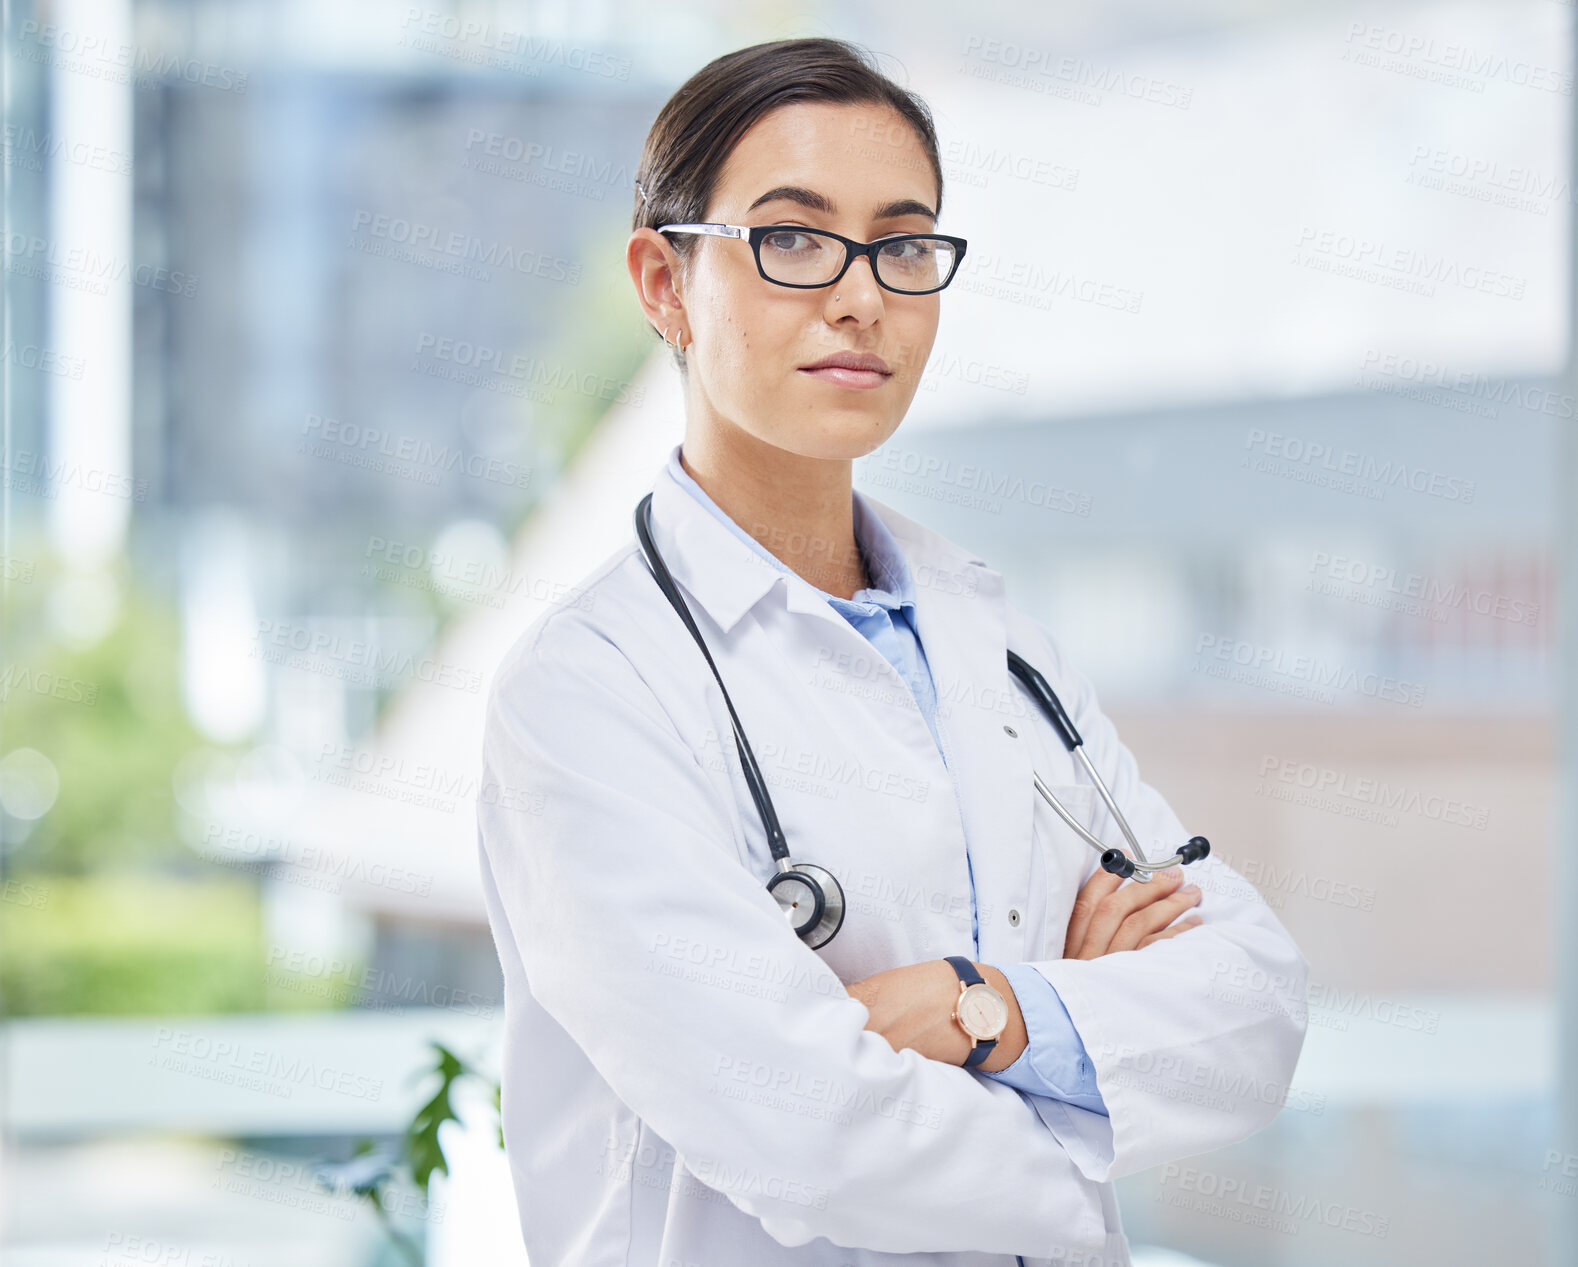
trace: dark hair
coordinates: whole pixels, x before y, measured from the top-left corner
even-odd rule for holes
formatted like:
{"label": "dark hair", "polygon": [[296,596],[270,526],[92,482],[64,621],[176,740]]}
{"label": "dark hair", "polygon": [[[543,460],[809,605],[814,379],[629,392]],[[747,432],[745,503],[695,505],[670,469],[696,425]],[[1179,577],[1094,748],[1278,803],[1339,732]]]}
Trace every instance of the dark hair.
{"label": "dark hair", "polygon": [[[703,221],[725,162],[744,133],[759,119],[779,106],[802,101],[888,105],[913,127],[926,152],[936,178],[940,214],[943,182],[935,127],[927,103],[883,74],[868,50],[839,39],[816,37],[781,40],[753,45],[718,57],[691,76],[664,104],[649,130],[637,169],[632,229]],[[682,233],[668,239],[684,267],[688,265],[701,238]],[[676,362],[684,373],[684,358],[675,352]]]}

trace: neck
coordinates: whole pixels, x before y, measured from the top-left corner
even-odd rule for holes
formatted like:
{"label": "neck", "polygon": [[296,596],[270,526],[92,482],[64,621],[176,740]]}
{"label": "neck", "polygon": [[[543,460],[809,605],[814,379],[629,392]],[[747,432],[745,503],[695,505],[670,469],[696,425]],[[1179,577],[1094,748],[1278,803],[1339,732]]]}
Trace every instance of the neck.
{"label": "neck", "polygon": [[680,464],[720,509],[770,553],[814,587],[846,600],[871,583],[854,535],[851,460],[806,458],[762,443],[734,428],[732,435],[687,433],[680,455]]}

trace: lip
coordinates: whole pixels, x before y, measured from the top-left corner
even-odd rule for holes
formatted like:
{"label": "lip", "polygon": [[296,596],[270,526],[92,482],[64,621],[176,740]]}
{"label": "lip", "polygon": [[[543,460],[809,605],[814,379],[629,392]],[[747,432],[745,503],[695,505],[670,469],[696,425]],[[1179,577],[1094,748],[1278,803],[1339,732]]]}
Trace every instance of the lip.
{"label": "lip", "polygon": [[884,359],[872,353],[857,353],[849,351],[841,351],[799,368],[806,370],[816,370],[832,368],[841,368],[863,371],[872,371],[887,377],[892,371]]}
{"label": "lip", "polygon": [[799,367],[799,371],[826,382],[848,388],[870,389],[880,386],[891,377],[892,372],[885,361],[875,354],[847,352],[835,353],[812,364]]}

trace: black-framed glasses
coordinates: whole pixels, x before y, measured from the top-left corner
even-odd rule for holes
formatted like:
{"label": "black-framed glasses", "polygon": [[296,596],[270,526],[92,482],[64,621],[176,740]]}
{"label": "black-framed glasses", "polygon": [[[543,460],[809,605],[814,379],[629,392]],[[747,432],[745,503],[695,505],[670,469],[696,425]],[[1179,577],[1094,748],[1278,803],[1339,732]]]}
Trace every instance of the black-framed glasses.
{"label": "black-framed glasses", "polygon": [[839,282],[857,256],[868,258],[878,284],[901,294],[929,294],[945,288],[953,278],[968,246],[964,238],[934,234],[899,234],[865,244],[832,232],[790,224],[751,226],[716,223],[658,225],[657,232],[684,232],[743,239],[750,243],[761,277],[776,284],[794,288],[819,288]]}

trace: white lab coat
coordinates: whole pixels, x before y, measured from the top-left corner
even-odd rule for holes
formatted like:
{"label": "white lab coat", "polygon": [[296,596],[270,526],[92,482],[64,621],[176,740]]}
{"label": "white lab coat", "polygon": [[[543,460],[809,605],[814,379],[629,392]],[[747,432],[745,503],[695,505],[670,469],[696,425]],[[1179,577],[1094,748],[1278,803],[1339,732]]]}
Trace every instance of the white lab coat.
{"label": "white lab coat", "polygon": [[[842,930],[817,951],[797,939],[764,884],[776,869],[741,770],[722,696],[698,649],[647,568],[634,535],[579,586],[577,598],[537,618],[509,652],[491,685],[478,811],[484,894],[504,974],[503,1130],[533,1267],[622,1263],[712,1267],[921,1263],[952,1267],[1129,1263],[1111,1179],[1245,1139],[1276,1116],[1304,1039],[1306,962],[1260,896],[1214,856],[1188,870],[1203,890],[1200,927],[1142,949],[1079,962],[1060,958],[1073,899],[1098,859],[1033,791],[1032,765],[1103,840],[1121,838],[1047,721],[1008,673],[1005,648],[1026,656],[1058,692],[1138,837],[1164,857],[1191,834],[1152,788],[1050,633],[1007,603],[1002,575],[932,531],[870,498],[916,575],[918,631],[936,683],[946,768],[908,688],[887,662],[802,579],[762,561],[662,470],[654,482],[653,533],[721,672],[768,784],[794,859],[830,868],[849,903]],[[1030,960],[1056,987],[1090,1054],[1109,1117],[1020,1091],[976,1072],[891,1048],[844,986],[879,971],[956,953],[997,965]],[[979,954],[972,947],[967,846],[979,901]]]}

